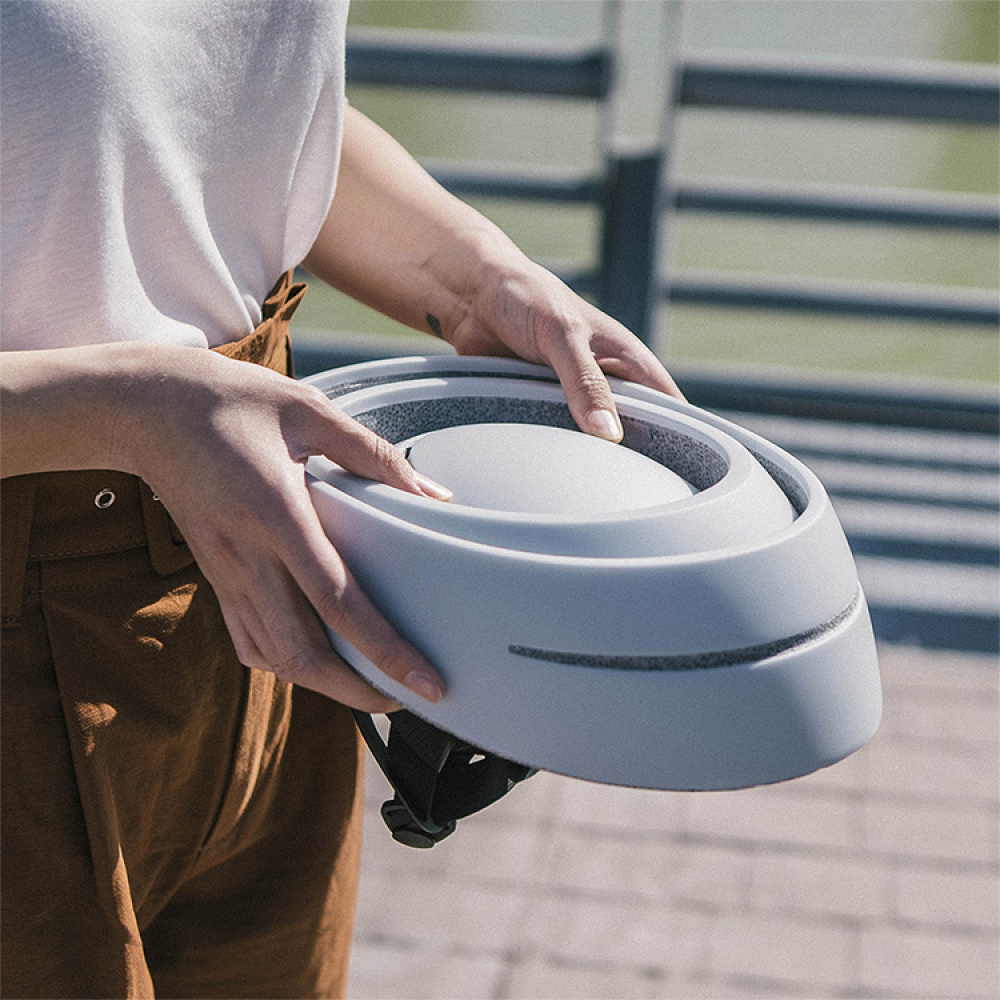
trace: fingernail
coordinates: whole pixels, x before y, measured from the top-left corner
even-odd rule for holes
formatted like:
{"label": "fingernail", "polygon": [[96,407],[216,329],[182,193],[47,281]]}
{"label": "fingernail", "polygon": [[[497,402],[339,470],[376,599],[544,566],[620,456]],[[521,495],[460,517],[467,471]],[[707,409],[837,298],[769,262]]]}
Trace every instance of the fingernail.
{"label": "fingernail", "polygon": [[407,675],[403,681],[404,686],[425,700],[434,703],[440,702],[444,695],[443,689],[434,679],[423,673],[413,671]]}
{"label": "fingernail", "polygon": [[417,484],[423,493],[430,498],[446,502],[452,499],[454,493],[450,490],[419,472],[416,472],[416,480]]}
{"label": "fingernail", "polygon": [[592,410],[585,419],[586,430],[598,437],[617,443],[623,438],[623,432],[620,422],[615,414],[607,410]]}

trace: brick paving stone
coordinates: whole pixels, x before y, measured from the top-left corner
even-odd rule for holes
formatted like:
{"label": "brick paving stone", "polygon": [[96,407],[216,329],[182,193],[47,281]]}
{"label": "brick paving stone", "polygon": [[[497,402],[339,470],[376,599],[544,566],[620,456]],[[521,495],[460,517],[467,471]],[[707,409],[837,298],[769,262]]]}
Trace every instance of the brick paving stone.
{"label": "brick paving stone", "polygon": [[783,918],[762,916],[758,914],[729,914],[719,917],[710,930],[711,959],[712,974],[746,977],[799,986],[803,984],[831,988],[852,981],[854,973],[855,933],[843,927],[819,922],[806,922],[794,916]]}
{"label": "brick paving stone", "polygon": [[862,933],[860,978],[863,990],[933,1000],[956,998],[983,1000],[995,1000],[1000,993],[997,941],[993,935],[973,936],[908,930],[892,927],[876,927]]}
{"label": "brick paving stone", "polygon": [[383,942],[373,944],[362,941],[355,945],[348,994],[355,1000],[436,1000],[443,997],[453,997],[465,1000],[491,1000],[504,973],[504,958],[496,955],[475,956],[404,947]]}
{"label": "brick paving stone", "polygon": [[970,694],[996,694],[999,686],[996,657],[989,655],[951,653],[900,645],[881,645],[878,650],[884,690],[900,688],[932,690],[936,697],[959,699]]}
{"label": "brick paving stone", "polygon": [[970,928],[983,932],[996,931],[1000,926],[1000,883],[995,873],[972,875],[950,872],[905,869],[895,875],[894,915],[899,922],[920,925],[935,925],[946,928]]}
{"label": "brick paving stone", "polygon": [[663,897],[672,879],[677,866],[677,851],[663,841],[637,841],[626,836],[586,836],[572,830],[555,840],[546,865],[539,877],[539,883],[543,888],[592,893],[596,897],[626,897],[655,900]]}
{"label": "brick paving stone", "polygon": [[988,802],[995,799],[1000,777],[1000,763],[995,752],[964,753],[952,752],[940,747],[926,750],[921,747],[884,740],[872,751],[869,759],[868,788],[873,792],[901,797],[910,796],[921,799],[977,801]]}
{"label": "brick paving stone", "polygon": [[765,913],[781,912],[787,915],[806,914],[823,917],[871,921],[885,918],[890,914],[891,902],[890,873],[873,868],[870,859],[862,857],[848,859],[770,854],[758,858],[753,870],[750,894],[751,909]]}
{"label": "brick paving stone", "polygon": [[582,897],[558,897],[546,896],[536,900],[522,928],[523,940],[551,961],[639,969],[654,973],[698,969],[705,961],[707,918],[701,915],[677,912],[668,907],[656,907],[633,902],[609,902]]}
{"label": "brick paving stone", "polygon": [[791,983],[757,978],[750,976],[717,977],[712,976],[684,977],[668,980],[663,993],[658,995],[663,1000],[828,1000],[834,993],[827,987],[801,983]]}
{"label": "brick paving stone", "polygon": [[971,705],[967,698],[958,703],[934,699],[908,697],[909,691],[898,688],[891,693],[891,710],[886,712],[882,727],[883,734],[889,739],[928,747],[947,746],[954,750],[996,752],[998,739],[997,712],[996,700],[989,691]]}
{"label": "brick paving stone", "polygon": [[674,869],[672,875],[672,897],[676,906],[715,912],[727,909],[741,910],[748,905],[751,878],[756,854],[746,850],[734,850],[692,843],[687,843],[675,850]]}
{"label": "brick paving stone", "polygon": [[997,858],[997,814],[994,808],[970,806],[957,806],[947,803],[915,804],[873,800],[863,803],[863,810],[866,847],[877,854],[912,857],[949,862],[965,862],[977,867],[995,865]]}
{"label": "brick paving stone", "polygon": [[793,845],[804,848],[842,848],[855,845],[859,836],[859,804],[848,796],[822,796],[806,794],[804,785],[790,784],[730,792],[692,795],[688,810],[687,833],[715,841],[721,839],[764,846]]}
{"label": "brick paving stone", "polygon": [[663,905],[670,903],[691,910],[707,910],[744,905],[747,896],[752,860],[748,852],[662,839],[651,842],[636,842],[625,837],[618,838],[583,836],[576,832],[570,832],[557,840],[538,881],[539,887],[546,892],[585,893],[612,901],[626,899]]}
{"label": "brick paving stone", "polygon": [[560,822],[589,828],[593,827],[629,832],[638,836],[663,834],[683,831],[690,802],[693,797],[688,793],[668,792],[611,787],[588,782],[565,779]]}
{"label": "brick paving stone", "polygon": [[550,959],[533,957],[516,968],[507,986],[507,996],[542,998],[548,1000],[654,1000],[669,995],[665,974],[620,967],[614,968],[596,967],[578,962],[555,962]]}
{"label": "brick paving stone", "polygon": [[[480,824],[472,828],[460,827],[460,832],[442,842],[431,850],[412,850],[390,841],[392,860],[382,871],[410,875],[420,878],[446,879],[463,884],[487,884],[492,887],[499,888],[530,884],[534,881],[545,850],[549,849],[548,838],[540,837],[536,830],[525,825]],[[489,859],[489,864],[484,866],[484,859]]]}
{"label": "brick paving stone", "polygon": [[367,873],[359,889],[372,904],[359,908],[356,937],[362,941],[384,938],[437,950],[453,947],[499,953],[510,947],[518,932],[518,924],[524,909],[523,893],[518,889],[504,891],[485,888],[474,884],[457,885],[451,882],[434,879],[406,878]]}

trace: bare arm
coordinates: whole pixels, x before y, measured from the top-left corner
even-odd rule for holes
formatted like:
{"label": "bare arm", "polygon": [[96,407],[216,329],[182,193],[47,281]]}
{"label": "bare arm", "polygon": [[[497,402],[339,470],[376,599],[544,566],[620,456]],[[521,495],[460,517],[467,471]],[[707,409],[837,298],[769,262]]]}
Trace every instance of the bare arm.
{"label": "bare arm", "polygon": [[337,410],[321,393],[268,370],[197,349],[135,343],[3,354],[2,391],[2,474],[6,476],[45,471],[107,468],[139,475],[157,492],[185,535],[200,566],[214,588],[240,660],[360,708],[384,712],[393,703],[367,685],[332,651],[322,623],[336,629],[390,676],[433,701],[440,697],[441,681],[429,663],[397,635],[362,593],[322,530],[306,489],[303,463],[308,456],[321,453],[362,476],[378,479],[410,492],[428,495],[428,487],[389,445]]}
{"label": "bare arm", "polygon": [[551,365],[561,378],[573,414],[582,429],[617,440],[622,435],[604,373],[627,378],[679,396],[676,385],[653,354],[624,327],[583,300],[548,271],[528,260],[498,228],[436,183],[392,138],[355,109],[347,108],[338,190],[318,239],[304,263],[311,272],[350,295],[412,327],[437,333],[463,354],[508,354]]}

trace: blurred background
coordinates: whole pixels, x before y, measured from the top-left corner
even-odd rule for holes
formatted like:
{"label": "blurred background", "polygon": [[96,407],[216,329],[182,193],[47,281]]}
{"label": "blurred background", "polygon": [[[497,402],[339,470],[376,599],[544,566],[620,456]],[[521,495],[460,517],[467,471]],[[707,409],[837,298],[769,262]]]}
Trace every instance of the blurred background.
{"label": "blurred background", "polygon": [[[624,5],[625,84],[613,127],[619,138],[651,139],[661,126],[670,59],[681,41],[686,49],[873,60],[939,60],[985,64],[997,61],[999,5],[991,0],[694,0],[672,10],[656,0],[635,0]],[[768,113],[752,114],[707,109],[684,112],[672,125],[671,169],[677,181],[723,178],[758,185],[787,183],[996,195],[1000,170],[996,130],[924,123]],[[670,363],[705,362],[981,382],[993,383],[998,373],[998,339],[980,329],[901,321],[873,327],[866,318],[828,318],[753,311],[738,314],[677,304],[657,317],[655,344]],[[840,281],[869,280],[997,290],[997,241],[994,233],[919,232],[903,227],[745,220],[693,213],[677,216],[665,235],[661,256],[671,269],[779,274]],[[472,158],[502,163],[597,166],[602,153],[602,121],[596,108],[572,99],[458,94],[353,86],[349,98],[423,160]],[[608,30],[608,10],[602,0],[354,0],[351,26],[442,30],[510,38],[600,40]],[[572,262],[592,254],[598,227],[597,212],[581,206],[516,205],[471,198],[534,258]],[[391,322],[332,294],[309,296],[298,323],[311,329],[392,331]]]}
{"label": "blurred background", "polygon": [[[787,221],[766,213],[708,211],[694,203],[669,214],[656,239],[657,268],[669,291],[651,317],[649,340],[693,398],[764,434],[803,458],[823,478],[849,536],[876,623],[885,698],[884,724],[869,745],[833,768],[781,785],[728,793],[664,793],[611,788],[540,773],[428,852],[395,845],[377,814],[389,788],[372,762],[367,783],[368,820],[350,995],[356,1000],[627,1000],[633,998],[999,998],[998,574],[997,313],[998,282],[997,195],[1000,173],[995,90],[1000,4],[990,0],[623,0],[353,0],[350,23],[357,39],[372,30],[475,36],[501,48],[516,39],[601,46],[616,36],[617,82],[611,101],[364,83],[385,70],[376,46],[349,74],[349,98],[425,162],[478,160],[516,170],[600,174],[608,148],[662,146],[667,192],[802,193],[893,211],[858,225],[818,216]],[[987,80],[985,120],[975,122],[749,110],[674,101],[677,65],[706,52],[713,67],[744,56],[801,68],[844,63],[863,71],[933,73]],[[295,319],[299,373],[387,352],[419,353],[440,347],[315,284]],[[600,208],[587,200],[526,201],[468,195],[530,254],[571,274],[593,266],[602,241]],[[724,309],[690,298],[720,275],[729,283],[814,290],[840,306],[827,313],[791,306]],[[938,221],[916,227],[892,212],[928,196]],[[879,305],[908,297],[944,305],[944,319]],[[971,228],[941,221],[940,215],[979,217]],[[842,307],[858,294],[868,305]]]}

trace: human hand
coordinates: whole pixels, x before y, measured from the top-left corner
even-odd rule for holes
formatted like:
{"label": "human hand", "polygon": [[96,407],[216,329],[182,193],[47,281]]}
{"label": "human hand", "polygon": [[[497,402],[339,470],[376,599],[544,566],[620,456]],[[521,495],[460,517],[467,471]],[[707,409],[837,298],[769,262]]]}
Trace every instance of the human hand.
{"label": "human hand", "polygon": [[676,384],[652,351],[624,326],[577,295],[552,273],[513,252],[514,269],[484,266],[467,300],[471,306],[449,318],[450,329],[443,330],[440,319],[428,314],[428,326],[451,343],[460,354],[514,356],[551,366],[560,378],[572,415],[581,429],[608,440],[619,441],[623,435],[606,374],[633,381],[684,399]]}
{"label": "human hand", "polygon": [[446,191],[392,138],[353,107],[345,110],[343,145],[336,194],[327,217],[304,264],[309,271],[353,297],[413,328],[433,331],[463,354],[516,356],[553,367],[561,380],[572,414],[582,429],[614,441],[623,435],[605,375],[631,380],[682,398],[675,383],[652,352],[625,327],[572,292],[562,281],[524,255],[507,236],[478,212]]}
{"label": "human hand", "polygon": [[331,648],[324,624],[346,638],[387,675],[432,702],[441,698],[444,684],[430,663],[392,628],[363,593],[323,531],[306,487],[304,460],[322,454],[354,473],[420,495],[445,500],[447,492],[418,474],[390,444],[342,413],[318,390],[259,367],[198,350],[154,347],[160,365],[134,377],[122,399],[115,444],[120,466],[141,476],[157,494],[177,523],[217,596],[240,661],[363,710],[383,712],[399,706],[369,685]]}

